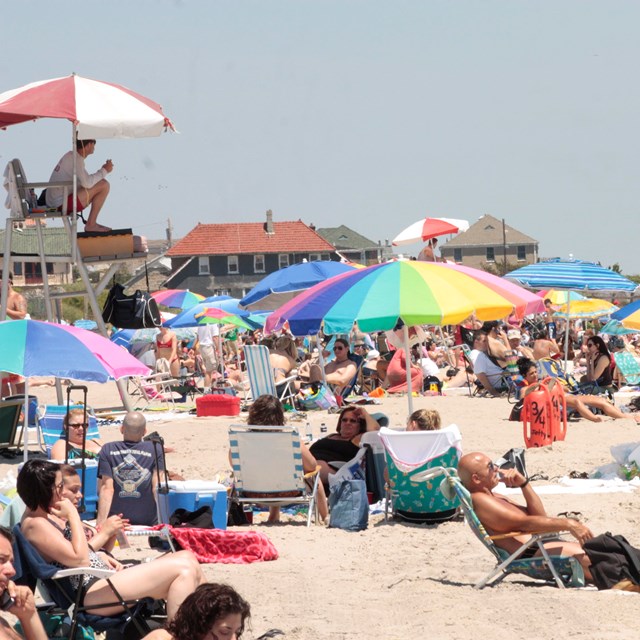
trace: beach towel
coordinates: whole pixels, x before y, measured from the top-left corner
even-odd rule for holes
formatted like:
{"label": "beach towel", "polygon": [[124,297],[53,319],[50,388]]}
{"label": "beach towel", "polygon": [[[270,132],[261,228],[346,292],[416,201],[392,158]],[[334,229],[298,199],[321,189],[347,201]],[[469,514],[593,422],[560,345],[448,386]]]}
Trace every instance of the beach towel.
{"label": "beach towel", "polygon": [[[262,561],[276,560],[278,556],[277,549],[265,534],[254,531],[234,531],[211,529],[181,528],[169,527],[169,531],[181,548],[192,551],[200,563],[245,564]],[[161,528],[167,525],[159,525],[155,528]]]}

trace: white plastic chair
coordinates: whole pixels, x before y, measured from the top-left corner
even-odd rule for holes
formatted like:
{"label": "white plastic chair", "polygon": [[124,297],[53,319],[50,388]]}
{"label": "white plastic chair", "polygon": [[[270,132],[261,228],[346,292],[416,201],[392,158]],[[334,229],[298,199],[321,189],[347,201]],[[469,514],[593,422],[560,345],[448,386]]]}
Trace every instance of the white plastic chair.
{"label": "white plastic chair", "polygon": [[284,385],[281,395],[277,393],[275,379],[269,356],[269,351],[267,347],[263,345],[248,345],[244,347],[245,360],[251,391],[253,401],[264,394],[276,396],[284,404],[287,400],[293,407],[293,402],[296,392],[293,383],[297,376],[290,376],[278,384]]}

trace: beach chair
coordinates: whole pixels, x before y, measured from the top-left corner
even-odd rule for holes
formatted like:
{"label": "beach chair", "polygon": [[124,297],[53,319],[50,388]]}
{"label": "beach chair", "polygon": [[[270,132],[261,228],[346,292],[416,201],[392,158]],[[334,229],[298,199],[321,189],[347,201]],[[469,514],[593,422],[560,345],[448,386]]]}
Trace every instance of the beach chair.
{"label": "beach chair", "polygon": [[[128,388],[130,395],[135,398],[134,406],[134,410],[141,411],[150,410],[154,408],[168,410],[175,408],[175,403],[182,400],[182,394],[172,389],[172,387],[180,384],[179,380],[172,378],[171,374],[167,373],[158,373],[143,377],[130,377]],[[155,403],[159,403],[160,407]]]}
{"label": "beach chair", "polygon": [[574,376],[566,372],[561,361],[550,358],[543,358],[537,361],[538,373],[540,378],[552,377],[558,379],[568,393],[588,395],[607,395],[612,402],[613,400],[613,394],[616,389],[613,385],[609,386],[602,386],[595,382],[580,383]]}
{"label": "beach chair", "polygon": [[312,472],[304,474],[299,433],[293,427],[240,425],[236,424],[229,427],[229,435],[231,458],[234,477],[234,501],[243,504],[256,504],[268,506],[282,506],[296,504],[308,505],[307,526],[311,524],[312,516],[318,523],[317,504],[317,494],[319,478],[319,466]]}
{"label": "beach chair", "polygon": [[14,457],[18,452],[21,444],[22,424],[20,420],[21,413],[24,402],[24,398],[19,399],[5,400],[0,402],[0,455],[4,455],[8,457]]}
{"label": "beach chair", "polygon": [[288,377],[278,385],[282,385],[282,390],[280,394],[277,393],[274,373],[269,358],[269,351],[267,347],[263,345],[248,345],[244,347],[245,362],[251,391],[251,396],[254,401],[260,396],[265,394],[275,396],[284,404],[288,404],[293,407],[296,393],[294,382],[297,379],[295,375]]}
{"label": "beach chair", "polygon": [[436,523],[452,519],[456,514],[459,503],[457,498],[444,495],[436,483],[415,482],[412,477],[415,473],[435,467],[456,467],[461,454],[461,435],[456,424],[437,431],[399,431],[382,427],[379,433],[381,442],[385,450],[388,474],[385,513],[386,520],[390,509],[393,517],[412,522],[425,522]]}
{"label": "beach chair", "polygon": [[[67,405],[46,405],[40,408],[37,422],[40,441],[49,460],[51,456],[51,449],[58,440],[65,437],[65,433],[63,425],[64,418],[67,412]],[[86,440],[96,439],[100,438],[96,417],[87,410],[88,422],[89,422],[86,435]],[[71,405],[68,409],[84,409],[84,405]]]}
{"label": "beach chair", "polygon": [[[550,555],[544,547],[545,540],[557,539],[557,533],[532,533],[529,541],[511,554],[496,545],[495,540],[522,534],[518,532],[494,536],[489,535],[474,511],[470,494],[460,481],[455,468],[434,467],[412,475],[412,481],[433,484],[441,477],[445,476],[439,483],[440,491],[451,499],[457,497],[466,521],[476,536],[495,557],[496,565],[488,574],[473,586],[477,589],[481,589],[488,585],[493,586],[512,573],[525,575],[532,578],[554,583],[561,589],[568,587],[584,587],[585,581],[583,569],[575,558],[566,556]],[[522,558],[525,550],[533,546],[537,546],[542,555],[529,558]]]}
{"label": "beach chair", "polygon": [[360,441],[360,446],[367,449],[365,456],[365,469],[367,490],[373,494],[373,501],[377,502],[385,497],[386,489],[385,472],[387,468],[385,457],[385,450],[378,431],[370,431],[363,434]]}
{"label": "beach chair", "polygon": [[340,393],[337,392],[335,385],[329,385],[335,396],[340,395],[344,400],[351,395],[357,395],[359,391],[358,384],[360,378],[364,360],[361,356],[354,354],[350,354],[348,358],[356,364],[356,371],[353,377],[345,386]]}
{"label": "beach chair", "polygon": [[628,385],[640,385],[640,364],[629,351],[621,351],[613,354],[613,356],[616,366]]}
{"label": "beach chair", "polygon": [[[37,584],[45,600],[54,604],[58,612],[68,613],[71,625],[67,638],[75,638],[76,626],[90,627],[98,632],[123,633],[126,629],[127,634],[118,637],[144,637],[152,630],[149,621],[154,617],[152,607],[155,601],[150,598],[132,601],[123,600],[108,578],[116,571],[81,567],[70,569],[63,569],[45,560],[39,552],[23,535],[19,523],[12,529],[15,539],[13,544],[16,571],[15,582],[35,590]],[[92,607],[92,610],[109,607],[119,604],[125,609],[124,613],[116,616],[101,616],[87,613],[83,604],[86,589],[81,587],[74,598],[69,576],[87,574],[95,577],[106,579],[114,595],[112,603]],[[153,627],[157,628],[166,620],[166,616],[162,615],[154,620]]]}

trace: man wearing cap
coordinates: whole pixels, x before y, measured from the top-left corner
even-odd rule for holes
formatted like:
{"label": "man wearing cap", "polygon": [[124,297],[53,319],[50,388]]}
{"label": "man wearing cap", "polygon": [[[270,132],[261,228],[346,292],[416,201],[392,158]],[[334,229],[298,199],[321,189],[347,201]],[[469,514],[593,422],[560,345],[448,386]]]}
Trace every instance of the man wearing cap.
{"label": "man wearing cap", "polygon": [[516,329],[510,329],[507,334],[508,341],[512,351],[519,357],[526,357],[533,360],[533,350],[521,344],[522,337],[520,331]]}

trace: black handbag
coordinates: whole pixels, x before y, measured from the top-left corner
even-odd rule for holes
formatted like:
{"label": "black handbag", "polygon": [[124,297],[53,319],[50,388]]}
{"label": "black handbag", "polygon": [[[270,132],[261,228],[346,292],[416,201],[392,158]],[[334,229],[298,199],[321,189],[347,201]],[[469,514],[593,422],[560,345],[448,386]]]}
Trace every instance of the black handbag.
{"label": "black handbag", "polygon": [[137,289],[133,295],[125,294],[123,285],[115,283],[111,288],[102,312],[103,320],[120,329],[132,329],[155,328],[160,327],[162,323],[160,312],[156,301],[149,293]]}

